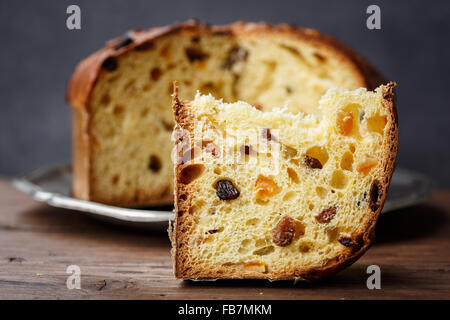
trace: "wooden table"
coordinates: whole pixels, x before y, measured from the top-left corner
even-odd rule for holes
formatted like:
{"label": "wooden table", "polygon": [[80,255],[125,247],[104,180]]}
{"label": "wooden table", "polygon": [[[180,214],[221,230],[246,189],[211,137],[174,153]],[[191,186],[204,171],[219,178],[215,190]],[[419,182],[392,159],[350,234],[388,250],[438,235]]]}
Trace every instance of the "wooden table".
{"label": "wooden table", "polygon": [[[323,282],[312,284],[291,282],[243,281],[189,282],[174,279],[169,251],[170,245],[166,231],[154,232],[119,227],[95,220],[81,213],[73,211],[53,208],[37,202],[13,189],[7,179],[0,179],[0,299],[254,299],[450,299],[450,191],[440,191],[426,204],[390,213],[382,216],[377,227],[377,241],[369,251],[351,267]],[[369,290],[366,286],[367,277],[366,268],[373,263],[381,267],[381,290]],[[67,289],[66,282],[69,275],[66,271],[69,265],[78,265],[81,270],[81,289]]]}

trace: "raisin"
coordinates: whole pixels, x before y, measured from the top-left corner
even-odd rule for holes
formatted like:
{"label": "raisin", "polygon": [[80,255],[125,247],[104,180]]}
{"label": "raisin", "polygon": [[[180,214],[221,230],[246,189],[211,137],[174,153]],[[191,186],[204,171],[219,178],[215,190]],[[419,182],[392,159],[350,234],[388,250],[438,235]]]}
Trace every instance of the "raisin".
{"label": "raisin", "polygon": [[132,40],[130,37],[126,37],[123,39],[114,46],[114,49],[117,50],[121,49],[123,47],[127,46],[133,42],[133,38]]}
{"label": "raisin", "polygon": [[241,155],[253,155],[255,152],[252,147],[251,145],[243,145],[240,147],[240,151]]}
{"label": "raisin", "polygon": [[160,77],[162,74],[162,73],[161,69],[160,69],[156,67],[151,70],[151,77],[153,81],[157,81]]}
{"label": "raisin", "polygon": [[248,51],[240,47],[234,47],[229,51],[228,56],[228,58],[226,59],[222,65],[222,68],[225,69],[231,70],[233,66],[237,63],[242,61],[246,61],[248,57]]}
{"label": "raisin", "polygon": [[347,247],[351,247],[355,244],[351,238],[340,236],[338,239],[339,242],[343,245]]}
{"label": "raisin", "polygon": [[218,232],[218,229],[211,229],[213,230],[209,230],[205,233],[213,234]]}
{"label": "raisin", "polygon": [[289,245],[292,241],[294,237],[295,231],[295,224],[293,219],[288,216],[285,216],[279,221],[275,227],[272,232],[273,238],[273,242],[278,246],[285,246]]}
{"label": "raisin", "polygon": [[151,155],[149,162],[148,168],[152,171],[156,173],[156,172],[160,171],[161,167],[162,167],[161,162],[159,158],[160,157],[154,156],[156,155]]}
{"label": "raisin", "polygon": [[369,194],[370,194],[369,206],[372,211],[375,212],[379,207],[378,201],[380,197],[381,193],[380,186],[379,182],[376,180],[372,183],[370,190]]}
{"label": "raisin", "polygon": [[221,200],[231,200],[235,199],[239,197],[240,193],[230,180],[219,180],[216,185],[217,195]]}
{"label": "raisin", "polygon": [[190,62],[201,61],[210,56],[199,49],[195,48],[186,48],[185,51],[187,57],[189,61]]}
{"label": "raisin", "polygon": [[272,140],[276,142],[277,140],[272,134],[270,129],[268,128],[263,128],[261,134],[262,132],[262,137],[267,140],[269,141],[273,141]]}
{"label": "raisin", "polygon": [[322,169],[322,166],[321,162],[317,159],[306,155],[305,158],[305,162],[307,166],[313,169]]}
{"label": "raisin", "polygon": [[317,215],[315,216],[316,220],[320,223],[328,223],[333,219],[336,214],[336,207],[332,207],[325,209]]}
{"label": "raisin", "polygon": [[106,70],[111,72],[116,70],[118,67],[118,63],[115,57],[109,57],[103,62],[102,67]]}

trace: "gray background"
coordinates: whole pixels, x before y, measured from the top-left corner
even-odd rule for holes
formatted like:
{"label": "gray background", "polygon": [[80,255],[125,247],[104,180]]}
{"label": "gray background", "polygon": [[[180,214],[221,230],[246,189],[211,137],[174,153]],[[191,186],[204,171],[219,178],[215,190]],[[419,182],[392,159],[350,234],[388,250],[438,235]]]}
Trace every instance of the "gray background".
{"label": "gray background", "polygon": [[[217,1],[213,0],[201,1],[136,1],[103,0],[93,1],[50,1],[0,0],[0,175],[14,175],[51,163],[69,161],[71,157],[71,133],[70,110],[64,99],[67,82],[78,61],[103,45],[106,40],[122,34],[129,29],[153,27],[194,18],[216,24],[223,24],[238,20],[284,22],[315,28],[335,36],[356,49],[389,78],[398,82],[397,97],[400,125],[400,147],[398,161],[399,166],[423,172],[435,178],[441,186],[450,187],[449,117],[450,51],[450,1],[444,1],[269,1]],[[82,31],[69,31],[66,27],[66,7],[71,4],[79,4],[82,12]],[[369,31],[365,26],[366,9],[371,3],[381,6],[382,30]]]}

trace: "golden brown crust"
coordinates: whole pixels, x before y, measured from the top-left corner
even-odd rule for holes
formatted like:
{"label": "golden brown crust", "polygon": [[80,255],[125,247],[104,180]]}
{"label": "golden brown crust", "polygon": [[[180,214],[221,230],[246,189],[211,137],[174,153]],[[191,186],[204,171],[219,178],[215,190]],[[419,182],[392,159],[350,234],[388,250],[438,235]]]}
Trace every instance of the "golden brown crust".
{"label": "golden brown crust", "polygon": [[[186,261],[188,253],[187,248],[188,244],[187,229],[192,222],[187,214],[192,201],[192,187],[189,187],[179,182],[180,172],[187,164],[178,164],[177,154],[174,158],[175,163],[174,168],[174,189],[174,205],[175,221],[171,232],[172,252],[174,271],[175,275],[178,279],[183,272],[183,265]],[[190,133],[190,147],[193,147],[193,143],[192,128],[193,122],[182,102],[178,99],[178,88],[176,80],[173,85],[173,91],[172,100],[174,116],[176,125],[174,131],[183,130]],[[180,143],[183,141],[177,141]]]}
{"label": "golden brown crust", "polygon": [[89,200],[90,188],[89,180],[90,172],[90,167],[88,123],[88,113],[83,108],[72,108],[73,134],[73,146],[72,144],[74,161],[77,165],[73,165],[73,196],[83,200]]}
{"label": "golden brown crust", "polygon": [[375,70],[372,66],[353,50],[344,44],[329,36],[322,34],[316,30],[304,28],[294,27],[286,24],[274,25],[267,23],[249,23],[241,21],[229,25],[221,26],[208,26],[191,20],[184,23],[171,26],[162,27],[158,27],[143,31],[132,31],[127,33],[126,37],[132,39],[131,43],[116,50],[113,48],[125,38],[119,38],[109,41],[107,45],[84,60],[78,65],[69,83],[67,94],[67,99],[73,107],[87,108],[90,95],[100,72],[101,66],[107,58],[117,57],[138,47],[148,43],[166,35],[176,33],[196,33],[200,34],[205,33],[221,34],[231,36],[248,36],[259,34],[275,33],[280,35],[297,38],[320,45],[324,45],[333,50],[337,54],[347,60],[351,61],[357,71],[361,76],[361,81],[367,89],[372,90],[386,82],[385,78]]}
{"label": "golden brown crust", "polygon": [[[195,191],[192,186],[186,186],[180,183],[180,171],[189,164],[175,164],[175,222],[170,232],[170,237],[172,244],[172,254],[174,266],[174,276],[180,279],[193,279],[197,280],[208,279],[257,279],[280,280],[299,280],[314,281],[322,279],[339,271],[352,264],[366,252],[374,240],[374,229],[386,199],[395,163],[398,146],[398,137],[397,114],[394,102],[394,95],[393,90],[396,86],[395,81],[380,87],[379,93],[383,98],[383,106],[387,109],[390,116],[386,123],[389,133],[385,135],[384,145],[385,147],[382,171],[378,173],[380,188],[380,197],[377,202],[378,208],[374,213],[368,209],[371,218],[360,228],[361,232],[352,239],[356,245],[340,255],[329,261],[322,268],[296,269],[295,267],[278,273],[264,273],[253,271],[242,271],[238,272],[224,268],[210,268],[206,270],[197,270],[189,265],[189,253],[188,246],[189,236],[188,231],[193,223],[189,211],[192,201],[192,195]],[[188,102],[180,102],[178,98],[178,88],[174,82],[173,106],[174,116],[176,123],[176,129],[184,129],[192,133],[193,118],[189,113]],[[194,137],[191,136],[191,143]]]}
{"label": "golden brown crust", "polygon": [[[355,70],[355,77],[359,77],[361,86],[372,90],[385,81],[383,77],[369,64],[360,56],[351,49],[333,38],[322,34],[315,30],[295,27],[286,24],[274,25],[266,23],[249,23],[240,21],[229,25],[221,26],[208,26],[191,20],[184,23],[163,27],[158,27],[142,31],[131,31],[122,37],[109,41],[105,47],[89,56],[78,65],[69,83],[67,94],[67,99],[74,109],[82,109],[87,112],[74,111],[75,114],[83,114],[83,116],[76,116],[73,121],[74,151],[73,176],[74,184],[74,196],[86,200],[100,201],[92,191],[92,137],[90,127],[90,111],[89,102],[96,83],[100,76],[104,63],[109,59],[115,59],[127,53],[151,45],[154,40],[174,33],[185,34],[215,34],[236,37],[244,37],[261,34],[276,34],[282,36],[300,39],[314,44],[318,46],[324,46],[338,56]],[[136,206],[171,202],[170,194],[161,195],[156,194],[151,197],[145,197],[137,201],[126,198],[122,199],[116,199],[108,203],[126,206],[131,205]]]}

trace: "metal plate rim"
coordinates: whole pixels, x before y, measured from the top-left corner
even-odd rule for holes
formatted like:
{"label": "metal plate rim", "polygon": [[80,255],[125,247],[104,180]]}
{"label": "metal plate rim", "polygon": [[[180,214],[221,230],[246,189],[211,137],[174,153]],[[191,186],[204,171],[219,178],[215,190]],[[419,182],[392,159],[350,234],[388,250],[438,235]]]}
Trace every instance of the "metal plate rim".
{"label": "metal plate rim", "polygon": [[99,203],[72,198],[58,193],[44,190],[38,185],[32,182],[34,179],[38,178],[42,175],[51,170],[64,169],[71,166],[70,165],[57,165],[47,166],[36,170],[22,176],[13,178],[12,183],[15,188],[29,195],[34,199],[40,202],[44,202],[51,206],[81,211],[93,214],[101,215],[105,217],[128,222],[142,222],[146,223],[159,222],[167,222],[173,219],[173,212],[167,211],[160,211],[140,209],[125,208],[107,205]]}

